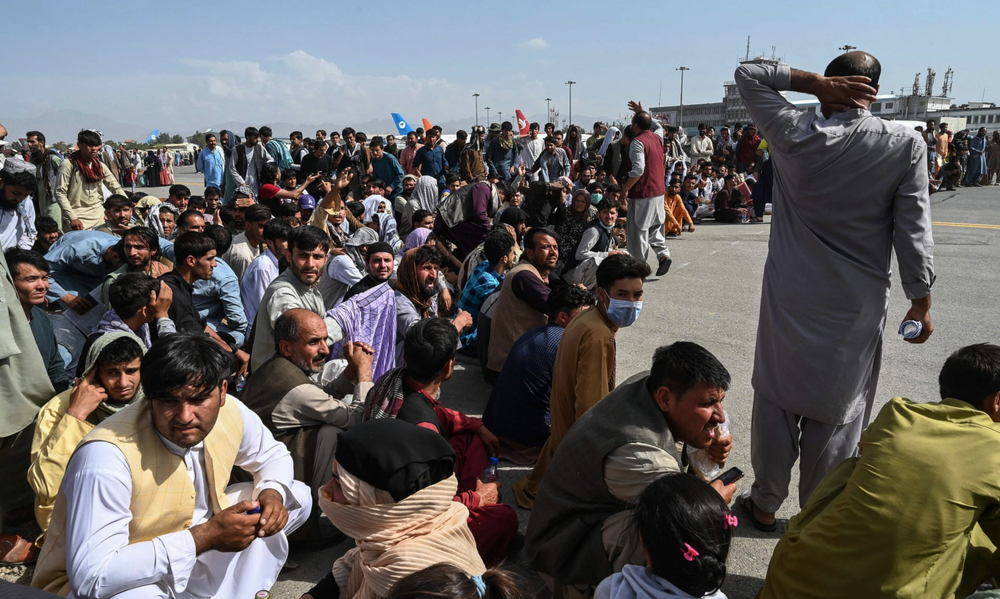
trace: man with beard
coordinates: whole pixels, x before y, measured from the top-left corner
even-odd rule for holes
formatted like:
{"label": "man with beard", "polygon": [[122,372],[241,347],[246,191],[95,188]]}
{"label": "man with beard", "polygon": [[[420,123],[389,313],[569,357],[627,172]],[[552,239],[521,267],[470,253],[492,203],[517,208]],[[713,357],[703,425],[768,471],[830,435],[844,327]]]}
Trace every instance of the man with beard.
{"label": "man with beard", "polygon": [[184,233],[192,231],[200,233],[204,231],[206,224],[203,213],[197,210],[192,209],[183,212],[177,217],[176,222],[175,236],[178,237]]}
{"label": "man with beard", "polygon": [[[539,132],[540,128],[538,123],[530,123],[528,138],[520,138],[519,149],[519,153],[516,160],[512,163],[508,181],[512,178],[518,167],[522,164],[527,168],[534,165],[545,149],[545,142],[543,138],[539,137]],[[538,176],[533,176],[533,180],[539,180]],[[509,122],[505,122],[504,125],[509,125]]]}
{"label": "man with beard", "polygon": [[[516,170],[515,164],[518,160],[518,153],[521,149],[514,143],[513,134],[513,126],[509,121],[505,121],[499,128],[499,136],[492,141],[485,153],[484,158],[490,178],[495,176],[506,182],[512,181]],[[538,132],[537,127],[533,132],[536,139]],[[531,160],[532,165],[537,157],[537,154]],[[537,139],[538,145],[542,144],[541,140]]]}
{"label": "man with beard", "polygon": [[398,225],[398,233],[400,238],[404,238],[412,229],[412,223],[405,217],[408,212],[412,215],[412,211],[419,208],[419,202],[415,202],[408,210],[408,206],[410,205],[413,192],[416,187],[418,179],[416,175],[408,174],[403,177],[402,184],[402,193],[394,199],[394,211],[397,215]]}
{"label": "man with beard", "polygon": [[254,259],[248,266],[240,283],[240,293],[243,305],[248,321],[254,321],[262,297],[270,284],[288,264],[288,240],[292,227],[285,221],[278,219],[272,219],[265,224],[263,230],[263,237],[266,249],[263,254]]}
{"label": "man with beard", "polygon": [[68,220],[72,230],[90,229],[99,225],[104,221],[103,196],[102,186],[107,188],[112,194],[124,195],[126,193],[109,169],[105,169],[99,158],[102,147],[101,134],[92,130],[83,130],[78,133],[77,148],[59,167],[55,197],[62,209],[63,220]]}
{"label": "man with beard", "polygon": [[[404,253],[398,268],[395,294],[396,304],[396,364],[403,364],[403,347],[407,332],[418,322],[424,319],[437,316],[437,278],[442,258],[437,249],[427,245],[422,245]],[[468,312],[460,310],[452,322],[459,334],[472,324],[472,319]]]}
{"label": "man with beard", "polygon": [[391,135],[387,135],[385,139],[385,144],[384,151],[398,159],[400,154],[400,150],[395,141],[395,136]]}
{"label": "man with beard", "polygon": [[105,215],[105,219],[104,223],[94,228],[94,230],[120,237],[127,231],[132,218],[133,210],[133,206],[130,200],[126,197],[122,195],[111,195],[104,201]]}
{"label": "man with beard", "polygon": [[[337,149],[332,156],[332,167],[339,170],[343,170],[349,167],[353,168],[355,173],[359,175],[368,173],[369,165],[368,151],[357,141],[355,129],[348,127],[342,131],[344,144]],[[360,192],[361,181],[360,177],[355,177],[352,181],[349,190],[357,199]]]}
{"label": "man with beard", "polygon": [[250,356],[222,339],[200,314],[194,305],[193,294],[195,281],[211,279],[216,263],[216,242],[210,237],[202,233],[189,232],[177,238],[173,248],[175,257],[174,270],[158,278],[171,289],[173,297],[168,313],[179,333],[205,333],[235,358],[238,372],[245,372]]}
{"label": "man with beard", "polygon": [[390,245],[384,242],[377,242],[368,246],[366,254],[366,266],[367,274],[358,282],[349,288],[343,299],[345,301],[356,295],[360,294],[388,281],[393,273],[395,256]]}
{"label": "man with beard", "polygon": [[106,276],[103,282],[101,295],[104,305],[110,307],[109,298],[110,288],[117,278],[126,272],[142,272],[156,279],[171,270],[160,260],[160,239],[150,228],[139,226],[128,230],[122,237],[117,246],[124,263],[121,267]]}
{"label": "man with beard", "polygon": [[46,137],[39,131],[27,131],[26,136],[26,144],[29,150],[31,162],[37,167],[36,175],[38,180],[37,189],[33,194],[37,204],[37,213],[39,217],[46,216],[53,218],[61,229],[63,219],[62,210],[55,197],[55,190],[57,186],[57,174],[64,157],[54,150],[46,148]]}
{"label": "man with beard", "polygon": [[253,372],[244,390],[241,401],[258,415],[277,440],[285,444],[292,456],[295,466],[295,478],[309,484],[314,495],[329,480],[338,435],[361,421],[363,402],[372,386],[372,348],[362,343],[346,342],[344,349],[344,359],[334,359],[340,372],[329,382],[322,385],[316,382],[318,375],[328,368],[327,326],[322,317],[307,309],[294,308],[281,315],[275,323],[276,354]]}
{"label": "man with beard", "polygon": [[464,147],[459,158],[459,173],[464,180],[471,184],[477,182],[486,180],[488,173],[485,165],[483,152],[485,133],[485,129],[481,126],[477,125],[472,128],[472,138]]}
{"label": "man with beard", "polygon": [[260,175],[264,165],[275,161],[260,141],[260,133],[255,127],[246,127],[245,132],[245,140],[243,144],[234,149],[229,168],[229,172],[237,186],[245,185],[251,188],[255,197],[258,193],[261,185]]}
{"label": "man with beard", "polygon": [[[305,308],[321,316],[326,313],[322,294],[319,290],[318,285],[323,267],[326,263],[330,245],[330,237],[320,229],[313,226],[301,226],[293,229],[288,238],[290,257],[289,267],[271,282],[260,301],[254,325],[254,341],[251,353],[252,370],[255,371],[275,355],[274,326],[278,318],[292,308]],[[337,342],[341,335],[337,334],[332,340]]]}
{"label": "man with beard", "polygon": [[215,133],[207,133],[205,137],[206,148],[202,149],[197,158],[197,169],[204,174],[204,184],[206,188],[211,187],[221,188],[224,182],[225,158],[224,152],[218,145]]}
{"label": "man with beard", "polygon": [[34,227],[35,215],[33,204],[25,201],[37,186],[34,166],[15,156],[7,159],[0,171],[0,244],[3,250],[19,247],[23,249],[31,249],[37,235]]}
{"label": "man with beard", "polygon": [[405,148],[401,151],[400,158],[401,165],[407,175],[419,176],[413,164],[416,152],[423,146],[418,143],[418,137],[416,133],[411,131],[406,136]]}
{"label": "man with beard", "polygon": [[140,363],[146,349],[140,339],[130,332],[117,331],[101,334],[88,350],[82,376],[73,387],[62,390],[40,410],[32,443],[30,467],[28,471],[28,482],[36,493],[35,514],[43,534],[47,531],[58,492],[70,458],[81,441],[98,424],[142,395],[140,391]]}

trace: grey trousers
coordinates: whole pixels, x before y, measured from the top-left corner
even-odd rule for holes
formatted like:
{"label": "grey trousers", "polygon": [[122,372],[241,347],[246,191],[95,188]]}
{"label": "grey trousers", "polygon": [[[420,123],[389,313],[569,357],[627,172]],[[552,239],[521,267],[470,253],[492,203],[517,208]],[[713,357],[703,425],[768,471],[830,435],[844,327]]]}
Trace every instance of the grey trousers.
{"label": "grey trousers", "polygon": [[755,392],[751,429],[751,460],[755,479],[751,489],[751,499],[761,511],[776,512],[787,497],[792,468],[798,458],[800,471],[799,494],[799,507],[803,507],[816,487],[830,471],[844,460],[858,455],[858,444],[860,437],[870,418],[873,394],[868,395],[867,404],[860,414],[851,422],[835,425],[809,419],[784,410]]}
{"label": "grey trousers", "polygon": [[663,228],[665,221],[665,211],[663,195],[649,198],[630,198],[627,219],[627,251],[634,257],[646,263],[648,252],[652,248],[658,260],[669,257],[669,251],[666,245]]}

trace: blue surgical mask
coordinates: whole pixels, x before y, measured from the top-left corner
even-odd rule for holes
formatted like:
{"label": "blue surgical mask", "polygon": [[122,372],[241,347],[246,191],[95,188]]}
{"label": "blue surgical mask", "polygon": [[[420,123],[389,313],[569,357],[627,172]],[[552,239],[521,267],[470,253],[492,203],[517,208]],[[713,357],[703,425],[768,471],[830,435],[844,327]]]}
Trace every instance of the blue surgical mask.
{"label": "blue surgical mask", "polygon": [[599,193],[592,193],[591,196],[591,203],[594,205],[599,204],[602,199],[603,199],[603,195]]}
{"label": "blue surgical mask", "polygon": [[629,301],[614,299],[610,299],[607,311],[608,318],[616,325],[621,328],[630,326],[636,322],[642,307],[642,301],[633,302]]}

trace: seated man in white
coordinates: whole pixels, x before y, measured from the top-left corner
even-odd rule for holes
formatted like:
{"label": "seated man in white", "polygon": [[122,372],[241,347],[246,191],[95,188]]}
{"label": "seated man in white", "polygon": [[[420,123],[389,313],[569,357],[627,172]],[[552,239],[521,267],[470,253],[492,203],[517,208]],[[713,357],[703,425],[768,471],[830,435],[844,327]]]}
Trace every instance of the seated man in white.
{"label": "seated man in white", "polygon": [[[204,334],[177,334],[157,340],[147,353],[140,372],[145,399],[129,405],[99,424],[79,445],[68,465],[31,585],[68,597],[98,599],[249,597],[273,585],[288,554],[287,537],[309,516],[312,500],[307,485],[293,480],[293,462],[287,450],[267,430],[257,416],[227,393],[227,378],[236,369],[232,356]],[[227,486],[234,465],[252,474],[255,482]]]}

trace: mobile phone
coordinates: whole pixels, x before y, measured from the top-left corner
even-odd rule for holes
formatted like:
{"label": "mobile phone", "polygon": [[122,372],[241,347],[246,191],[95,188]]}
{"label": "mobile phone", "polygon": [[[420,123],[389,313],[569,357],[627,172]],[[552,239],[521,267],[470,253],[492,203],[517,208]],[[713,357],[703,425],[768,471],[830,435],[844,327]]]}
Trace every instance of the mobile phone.
{"label": "mobile phone", "polygon": [[734,467],[726,471],[715,479],[723,483],[723,485],[729,485],[743,478],[745,474],[738,468]]}

